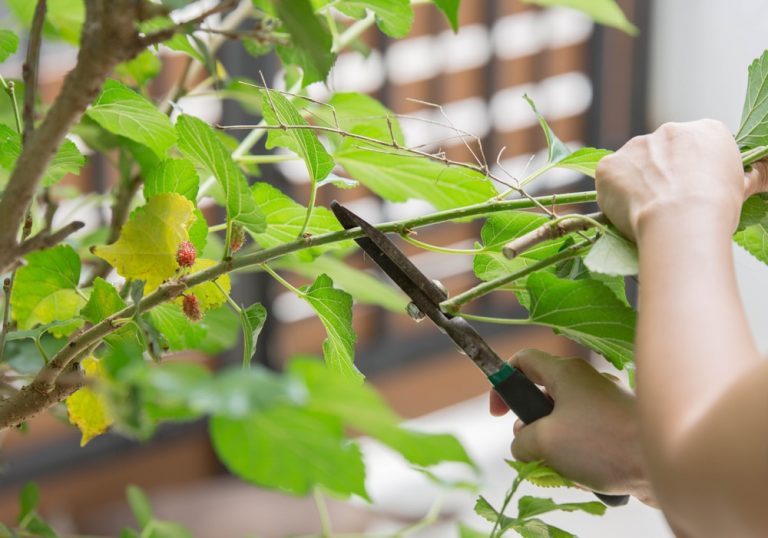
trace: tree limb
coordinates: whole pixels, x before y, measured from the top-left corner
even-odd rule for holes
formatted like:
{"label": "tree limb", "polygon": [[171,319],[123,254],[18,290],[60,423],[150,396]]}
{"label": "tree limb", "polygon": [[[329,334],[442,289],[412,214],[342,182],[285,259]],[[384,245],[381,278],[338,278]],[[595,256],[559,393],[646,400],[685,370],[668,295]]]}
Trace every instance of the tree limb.
{"label": "tree limb", "polygon": [[23,78],[25,85],[25,90],[23,114],[24,127],[22,138],[24,144],[28,138],[34,130],[34,110],[37,91],[39,67],[39,61],[43,27],[47,10],[47,0],[38,0],[35,11],[31,27],[25,62],[23,66]]}
{"label": "tree limb", "polygon": [[16,256],[21,257],[33,251],[49,248],[56,245],[61,242],[67,237],[84,226],[84,223],[80,221],[73,221],[53,233],[49,233],[44,231],[30,238],[19,245],[16,250]]}
{"label": "tree limb", "polygon": [[526,251],[543,242],[561,237],[570,233],[578,231],[584,231],[597,225],[607,224],[608,220],[602,212],[596,212],[585,215],[568,215],[546,223],[535,229],[509,242],[503,247],[502,252],[506,258],[512,259]]}

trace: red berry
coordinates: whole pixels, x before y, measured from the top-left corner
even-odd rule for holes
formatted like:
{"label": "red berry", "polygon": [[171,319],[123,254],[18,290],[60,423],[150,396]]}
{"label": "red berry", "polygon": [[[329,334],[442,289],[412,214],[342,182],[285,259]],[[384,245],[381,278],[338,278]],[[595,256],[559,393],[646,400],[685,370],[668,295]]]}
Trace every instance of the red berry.
{"label": "red berry", "polygon": [[198,300],[196,296],[192,294],[183,295],[182,309],[185,315],[191,320],[196,322],[201,320],[203,316],[200,307]]}
{"label": "red berry", "polygon": [[235,223],[232,228],[232,231],[230,243],[231,252],[234,253],[238,252],[245,242],[246,238],[245,232],[243,226],[239,224]]}
{"label": "red berry", "polygon": [[176,260],[180,267],[188,268],[194,265],[196,257],[196,250],[193,244],[189,241],[182,241],[179,245],[176,255]]}

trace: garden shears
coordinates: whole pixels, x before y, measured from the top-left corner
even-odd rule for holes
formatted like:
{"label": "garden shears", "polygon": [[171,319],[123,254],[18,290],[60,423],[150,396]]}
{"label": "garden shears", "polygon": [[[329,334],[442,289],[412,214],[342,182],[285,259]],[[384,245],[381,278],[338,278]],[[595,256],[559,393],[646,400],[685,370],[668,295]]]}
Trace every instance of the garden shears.
{"label": "garden shears", "polygon": [[[338,221],[347,230],[359,227],[364,235],[354,239],[362,249],[411,300],[410,310],[414,308],[427,317],[463,351],[485,374],[496,391],[518,417],[527,424],[552,413],[554,402],[519,370],[500,358],[474,328],[461,316],[444,313],[438,305],[447,299],[447,293],[437,284],[420,271],[386,235],[334,200],[330,207]],[[611,506],[619,506],[628,503],[628,495],[608,495],[596,493],[599,499]]]}

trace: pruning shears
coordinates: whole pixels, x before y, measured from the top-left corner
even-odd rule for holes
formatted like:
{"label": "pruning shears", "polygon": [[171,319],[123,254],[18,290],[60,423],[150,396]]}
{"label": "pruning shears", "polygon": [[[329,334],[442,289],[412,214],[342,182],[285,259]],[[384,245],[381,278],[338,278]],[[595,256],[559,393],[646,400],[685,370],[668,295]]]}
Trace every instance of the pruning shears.
{"label": "pruning shears", "polygon": [[[444,313],[438,304],[447,299],[447,294],[442,287],[422,273],[386,235],[334,200],[330,207],[340,223],[347,230],[359,227],[364,235],[355,240],[362,249],[402,290],[412,301],[408,308],[414,308],[427,317],[463,351],[485,374],[496,391],[518,417],[527,424],[552,413],[554,402],[519,370],[500,358],[474,328],[461,316]],[[621,506],[628,502],[628,495],[609,495],[594,493],[606,505]]]}

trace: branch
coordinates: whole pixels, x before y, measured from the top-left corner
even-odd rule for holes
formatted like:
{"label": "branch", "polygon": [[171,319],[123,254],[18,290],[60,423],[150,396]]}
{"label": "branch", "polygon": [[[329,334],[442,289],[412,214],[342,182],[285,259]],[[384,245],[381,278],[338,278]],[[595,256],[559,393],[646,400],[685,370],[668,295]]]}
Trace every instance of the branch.
{"label": "branch", "polygon": [[144,36],[141,39],[142,46],[145,47],[165,41],[173,37],[176,33],[187,30],[191,26],[199,24],[205,21],[210,16],[228,9],[237,4],[238,0],[223,0],[223,1],[190,20],[179,23],[175,25]]}
{"label": "branch", "polygon": [[[38,373],[33,381],[22,389],[19,394],[0,404],[0,430],[18,424],[68,395],[56,389],[58,377],[80,353],[101,342],[104,337],[119,329],[123,325],[119,320],[133,317],[137,311],[141,313],[178,296],[187,288],[213,280],[226,273],[242,268],[259,266],[281,256],[311,247],[353,239],[364,235],[359,228],[355,228],[301,238],[294,241],[234,258],[229,258],[205,270],[192,274],[182,280],[168,282],[143,298],[138,305],[129,306],[73,337]],[[380,224],[375,227],[384,232],[404,233],[408,230],[441,222],[517,209],[528,209],[541,204],[563,204],[589,202],[595,201],[596,192],[585,192],[541,197],[533,201],[524,199],[488,202],[404,220]]]}
{"label": "branch", "polygon": [[520,270],[480,284],[452,298],[440,303],[440,307],[444,312],[456,315],[459,311],[461,306],[471,301],[489,293],[504,285],[524,277],[532,273],[564,260],[574,257],[580,254],[584,249],[592,244],[593,239],[588,239],[571,246],[546,259],[526,267]]}
{"label": "branch", "polygon": [[597,212],[585,215],[567,215],[546,223],[539,227],[509,242],[503,247],[502,252],[506,258],[512,259],[533,247],[543,242],[561,237],[570,233],[578,231],[585,231],[593,227],[607,224],[608,220],[603,213]]}
{"label": "branch", "polygon": [[16,250],[16,256],[21,257],[33,251],[49,248],[56,245],[61,242],[74,232],[83,228],[84,223],[80,221],[73,221],[53,233],[49,233],[44,231],[30,238],[19,245]]}
{"label": "branch", "polygon": [[43,27],[47,10],[47,0],[38,0],[35,11],[31,27],[25,62],[23,66],[23,78],[25,85],[25,93],[23,114],[24,124],[24,129],[22,137],[23,144],[25,143],[34,130],[34,114],[35,100],[37,92],[39,65],[39,61]]}

